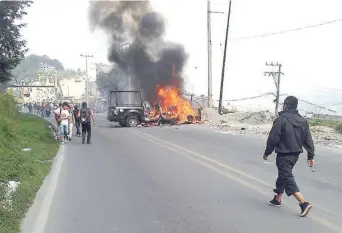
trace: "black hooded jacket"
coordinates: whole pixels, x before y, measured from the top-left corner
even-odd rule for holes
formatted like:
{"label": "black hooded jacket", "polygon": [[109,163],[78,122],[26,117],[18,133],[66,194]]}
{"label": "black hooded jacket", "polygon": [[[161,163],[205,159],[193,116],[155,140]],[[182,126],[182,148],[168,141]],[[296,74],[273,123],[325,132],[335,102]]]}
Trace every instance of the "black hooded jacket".
{"label": "black hooded jacket", "polygon": [[276,153],[282,155],[301,153],[303,152],[303,146],[307,151],[308,155],[308,159],[313,159],[314,153],[314,146],[312,138],[307,120],[300,115],[297,110],[288,110],[280,113],[279,112],[279,116],[274,122],[267,141],[267,146],[265,151],[265,155],[268,156],[275,150]]}

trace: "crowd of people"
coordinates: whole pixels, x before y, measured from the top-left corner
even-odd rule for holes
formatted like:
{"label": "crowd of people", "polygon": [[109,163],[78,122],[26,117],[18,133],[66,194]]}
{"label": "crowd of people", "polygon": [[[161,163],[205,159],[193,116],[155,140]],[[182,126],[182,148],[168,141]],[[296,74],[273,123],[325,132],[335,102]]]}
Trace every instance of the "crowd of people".
{"label": "crowd of people", "polygon": [[52,110],[54,106],[54,104],[50,102],[46,103],[44,102],[40,103],[36,102],[32,103],[31,102],[29,103],[24,103],[23,106],[28,109],[30,113],[36,114],[41,116],[42,118],[51,117]]}
{"label": "crowd of people", "polygon": [[82,143],[85,144],[85,143],[90,144],[91,140],[91,126],[92,122],[95,126],[95,121],[94,116],[92,110],[88,107],[86,102],[82,103],[81,108],[76,104],[66,102],[57,104],[58,103],[47,103],[43,102],[41,103],[24,103],[23,107],[28,109],[29,113],[36,114],[43,118],[47,118],[51,117],[53,112],[57,127],[57,139],[60,143],[64,143],[72,140],[73,133],[73,129],[75,126],[76,130],[75,136],[82,138]]}
{"label": "crowd of people", "polygon": [[57,138],[61,143],[64,143],[72,140],[73,130],[74,125],[76,129],[76,133],[75,135],[82,138],[82,143],[85,144],[85,142],[90,145],[91,139],[91,122],[95,125],[95,121],[94,116],[92,110],[88,107],[86,102],[83,102],[81,108],[76,104],[75,105],[70,103],[64,102],[55,107],[54,112],[56,123],[58,127]]}

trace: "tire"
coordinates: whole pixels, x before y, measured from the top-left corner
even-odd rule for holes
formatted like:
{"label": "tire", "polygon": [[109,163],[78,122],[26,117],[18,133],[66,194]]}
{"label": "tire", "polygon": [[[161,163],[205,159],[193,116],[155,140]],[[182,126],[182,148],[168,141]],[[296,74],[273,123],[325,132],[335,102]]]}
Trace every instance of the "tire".
{"label": "tire", "polygon": [[127,118],[126,121],[126,126],[129,127],[136,127],[139,123],[139,119],[135,116],[131,116]]}
{"label": "tire", "polygon": [[126,127],[126,122],[124,121],[119,121],[119,125],[123,127]]}

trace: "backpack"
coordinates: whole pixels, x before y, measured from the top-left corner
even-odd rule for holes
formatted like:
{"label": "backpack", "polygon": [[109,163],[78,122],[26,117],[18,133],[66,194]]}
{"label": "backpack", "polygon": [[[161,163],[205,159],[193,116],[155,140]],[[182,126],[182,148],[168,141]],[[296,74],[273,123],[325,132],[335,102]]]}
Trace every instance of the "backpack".
{"label": "backpack", "polygon": [[81,110],[80,119],[80,120],[82,124],[89,123],[90,123],[90,110],[89,108],[85,108]]}
{"label": "backpack", "polygon": [[80,109],[75,109],[74,108],[73,113],[75,120],[78,120],[76,121],[80,120],[80,116],[79,118],[78,114],[80,111]]}

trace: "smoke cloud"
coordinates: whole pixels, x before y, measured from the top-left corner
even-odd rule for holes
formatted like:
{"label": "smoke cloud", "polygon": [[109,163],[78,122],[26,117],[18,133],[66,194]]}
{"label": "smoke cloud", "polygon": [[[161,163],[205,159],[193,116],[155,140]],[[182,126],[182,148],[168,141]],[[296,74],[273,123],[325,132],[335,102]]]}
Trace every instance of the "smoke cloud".
{"label": "smoke cloud", "polygon": [[[145,99],[151,102],[155,101],[157,97],[156,91],[158,86],[166,86],[171,85],[180,89],[183,88],[182,70],[187,59],[187,55],[182,45],[169,42],[164,40],[165,24],[163,16],[153,10],[149,1],[94,1],[90,2],[89,13],[90,25],[92,30],[99,28],[105,31],[110,36],[111,43],[108,56],[109,61],[118,65],[122,71],[126,74],[125,81],[128,85],[128,77],[130,77],[132,89],[141,90]],[[131,44],[127,47],[123,46],[126,42]]]}

